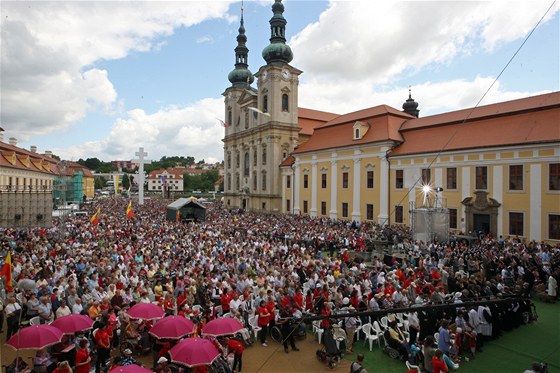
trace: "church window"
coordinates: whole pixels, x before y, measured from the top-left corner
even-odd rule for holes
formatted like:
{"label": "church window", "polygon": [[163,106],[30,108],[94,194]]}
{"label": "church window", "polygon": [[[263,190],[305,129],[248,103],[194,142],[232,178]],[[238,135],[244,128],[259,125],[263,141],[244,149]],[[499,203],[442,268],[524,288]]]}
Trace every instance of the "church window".
{"label": "church window", "polygon": [[488,187],[488,170],[486,166],[480,166],[475,168],[475,186],[477,190],[486,190]]}
{"label": "church window", "polygon": [[238,151],[236,154],[236,168],[239,168],[240,166],[240,154]]}
{"label": "church window", "polygon": [[560,163],[553,163],[549,164],[549,190],[552,191],[560,191]]}
{"label": "church window", "polygon": [[266,191],[267,185],[267,175],[265,171],[263,171],[262,176],[262,183],[261,187],[262,191]]}
{"label": "church window", "polygon": [[228,118],[227,122],[230,126],[232,123],[232,110],[230,106],[228,109]]}
{"label": "church window", "polygon": [[262,111],[266,113],[267,111],[268,113],[268,97],[269,96],[265,95],[263,97],[263,106]]}
{"label": "church window", "polygon": [[509,235],[523,236],[524,230],[524,217],[522,212],[509,212]]}
{"label": "church window", "polygon": [[235,188],[236,190],[240,190],[240,177],[239,173],[236,173],[236,178],[235,182],[236,182]]}
{"label": "church window", "polygon": [[267,151],[266,147],[263,147],[262,152],[262,165],[266,165],[267,163]]}
{"label": "church window", "polygon": [[230,190],[231,188],[231,174],[228,173],[227,176],[226,180],[226,184],[225,188],[226,190]]}
{"label": "church window", "polygon": [[257,189],[257,173],[255,172],[253,172],[253,190],[256,191]]}
{"label": "church window", "polygon": [[289,112],[289,99],[288,94],[285,94],[285,92],[282,96],[282,111],[287,112]]}
{"label": "church window", "polygon": [[254,149],[253,160],[253,166],[257,167],[255,166],[257,166],[257,161],[258,153],[256,149]]}
{"label": "church window", "polygon": [[246,152],[244,158],[244,176],[247,177],[249,176],[250,161],[249,156],[249,152]]}
{"label": "church window", "polygon": [[245,129],[248,129],[249,127],[249,113],[247,109],[245,112]]}

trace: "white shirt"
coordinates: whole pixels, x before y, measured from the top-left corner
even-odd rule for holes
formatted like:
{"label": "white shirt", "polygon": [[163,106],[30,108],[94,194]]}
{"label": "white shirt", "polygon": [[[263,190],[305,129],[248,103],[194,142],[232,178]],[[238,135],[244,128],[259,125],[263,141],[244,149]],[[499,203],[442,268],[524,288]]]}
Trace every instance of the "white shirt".
{"label": "white shirt", "polygon": [[82,304],[75,303],[72,308],[72,313],[75,314],[80,314],[82,312],[83,308]]}

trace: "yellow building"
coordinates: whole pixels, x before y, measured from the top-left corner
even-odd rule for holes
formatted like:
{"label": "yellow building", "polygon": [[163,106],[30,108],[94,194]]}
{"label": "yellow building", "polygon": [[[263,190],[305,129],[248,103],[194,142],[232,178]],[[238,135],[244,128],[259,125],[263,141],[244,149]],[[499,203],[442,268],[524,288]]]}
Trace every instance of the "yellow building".
{"label": "yellow building", "polygon": [[285,22],[282,2],[276,1],[272,8],[274,15],[271,21],[271,44],[262,51],[267,63],[256,72],[257,88],[250,87],[254,77],[248,69],[248,51],[242,17],[236,52],[236,68],[228,75],[232,86],[224,91],[225,101],[226,135],[224,139],[225,179],[225,201],[227,206],[265,212],[277,212],[389,224],[411,224],[411,210],[421,207],[449,209],[449,228],[460,232],[483,231],[505,236],[517,236],[532,240],[560,241],[560,92],[419,118],[418,105],[410,96],[403,105],[403,111],[383,105],[341,115],[298,108],[298,76],[303,72],[289,65],[293,57],[290,48],[285,43]]}

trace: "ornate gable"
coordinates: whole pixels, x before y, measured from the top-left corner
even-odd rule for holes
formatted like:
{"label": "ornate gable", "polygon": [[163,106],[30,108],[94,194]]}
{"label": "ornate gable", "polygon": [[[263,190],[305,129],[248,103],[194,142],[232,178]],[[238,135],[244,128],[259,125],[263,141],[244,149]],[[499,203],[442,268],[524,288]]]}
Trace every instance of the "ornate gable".
{"label": "ornate gable", "polygon": [[352,128],[353,128],[353,140],[359,140],[363,138],[369,129],[370,128],[369,124],[361,121],[356,121]]}

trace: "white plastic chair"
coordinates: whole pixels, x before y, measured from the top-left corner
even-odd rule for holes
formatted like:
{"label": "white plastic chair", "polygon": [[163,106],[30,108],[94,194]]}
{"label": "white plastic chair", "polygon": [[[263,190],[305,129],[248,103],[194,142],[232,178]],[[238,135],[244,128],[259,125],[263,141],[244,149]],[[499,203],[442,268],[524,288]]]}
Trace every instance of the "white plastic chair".
{"label": "white plastic chair", "polygon": [[216,315],[219,317],[221,317],[223,313],[222,307],[223,306],[220,305],[216,306],[214,310],[215,310]]}
{"label": "white plastic chair", "polygon": [[362,326],[362,330],[365,336],[364,340],[364,344],[369,341],[369,350],[372,351],[373,343],[373,342],[377,340],[379,346],[380,341],[379,340],[379,335],[371,324],[367,323],[369,324],[365,324]]}
{"label": "white plastic chair", "polygon": [[256,339],[257,341],[257,336],[259,331],[263,329],[259,326],[258,325],[258,315],[254,315],[256,316],[249,317],[248,320],[249,324],[251,327],[253,331],[255,341]]}
{"label": "white plastic chair", "polygon": [[423,373],[421,372],[421,368],[417,365],[414,365],[406,361],[406,366],[409,371],[411,370],[415,370],[419,373]]}
{"label": "white plastic chair", "polygon": [[381,328],[382,326],[384,330],[388,329],[388,318],[387,316],[383,316],[380,320],[380,321]]}
{"label": "white plastic chair", "polygon": [[323,333],[323,329],[321,328],[320,321],[318,320],[316,320],[312,322],[313,332],[315,334],[317,334],[317,336],[319,344],[321,344],[322,335]]}
{"label": "white plastic chair", "polygon": [[29,325],[39,325],[40,323],[40,317],[38,316],[34,316],[36,317],[32,317],[29,321]]}

